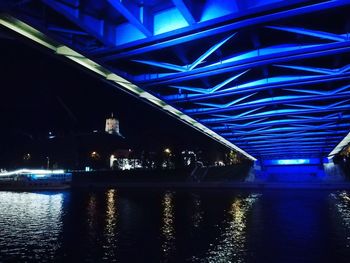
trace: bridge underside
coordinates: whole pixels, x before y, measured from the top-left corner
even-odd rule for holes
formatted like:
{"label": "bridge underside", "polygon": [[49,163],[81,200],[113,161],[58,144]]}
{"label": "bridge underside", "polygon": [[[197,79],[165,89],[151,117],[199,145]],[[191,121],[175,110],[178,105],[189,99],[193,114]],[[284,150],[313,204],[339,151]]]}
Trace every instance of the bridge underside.
{"label": "bridge underside", "polygon": [[92,71],[106,81],[160,108],[213,138],[251,158],[274,159],[318,158],[335,155],[350,141],[350,47],[350,1],[339,0],[323,1],[289,0],[256,0],[244,1],[234,0],[208,1],[182,0],[99,0],[52,0],[30,1],[9,1],[3,4],[4,13],[0,16],[0,24],[21,34]]}

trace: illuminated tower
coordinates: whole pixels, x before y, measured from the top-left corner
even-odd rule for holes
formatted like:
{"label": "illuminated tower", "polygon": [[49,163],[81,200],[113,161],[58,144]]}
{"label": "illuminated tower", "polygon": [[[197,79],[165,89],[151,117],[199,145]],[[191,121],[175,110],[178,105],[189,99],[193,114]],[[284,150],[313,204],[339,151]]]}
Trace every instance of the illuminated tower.
{"label": "illuminated tower", "polygon": [[105,132],[109,133],[110,134],[115,134],[120,135],[119,124],[119,119],[118,121],[115,117],[114,119],[113,113],[112,113],[110,118],[108,118],[106,119]]}

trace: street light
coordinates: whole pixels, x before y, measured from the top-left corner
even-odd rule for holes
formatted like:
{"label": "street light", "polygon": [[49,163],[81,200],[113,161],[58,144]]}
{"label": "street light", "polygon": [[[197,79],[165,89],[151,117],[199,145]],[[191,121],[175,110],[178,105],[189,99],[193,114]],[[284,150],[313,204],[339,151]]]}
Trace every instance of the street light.
{"label": "street light", "polygon": [[96,152],[96,151],[92,151],[94,152],[91,152],[90,156],[93,160],[97,160],[101,158],[100,157],[99,153]]}
{"label": "street light", "polygon": [[164,153],[166,154],[166,168],[169,168],[170,158],[171,154],[171,150],[169,148],[165,148],[167,149],[164,149]]}
{"label": "street light", "polygon": [[165,153],[170,154],[171,152],[172,151],[168,148],[167,147],[164,151]]}

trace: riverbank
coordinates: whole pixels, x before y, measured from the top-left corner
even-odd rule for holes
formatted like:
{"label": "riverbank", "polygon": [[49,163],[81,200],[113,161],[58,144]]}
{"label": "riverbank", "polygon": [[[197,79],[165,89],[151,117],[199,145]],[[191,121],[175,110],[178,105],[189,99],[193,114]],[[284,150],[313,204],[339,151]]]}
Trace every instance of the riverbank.
{"label": "riverbank", "polygon": [[178,189],[239,189],[254,190],[277,189],[309,189],[340,190],[350,190],[350,182],[331,182],[309,183],[272,183],[236,182],[201,182],[197,183],[189,182],[164,182],[158,183],[154,182],[150,183],[146,182],[122,183],[108,183],[94,182],[92,183],[85,183],[73,186],[76,188],[155,188]]}
{"label": "riverbank", "polygon": [[350,181],[346,180],[330,180],[325,178],[321,179],[312,177],[307,177],[309,181],[285,181],[263,180],[247,180],[251,171],[251,166],[247,164],[236,164],[238,165],[224,166],[203,167],[194,169],[187,168],[168,170],[141,170],[119,171],[111,171],[113,170],[87,172],[83,171],[73,172],[72,188],[140,188],[195,189],[243,189],[252,190],[275,189],[322,189],[335,190],[350,189]]}

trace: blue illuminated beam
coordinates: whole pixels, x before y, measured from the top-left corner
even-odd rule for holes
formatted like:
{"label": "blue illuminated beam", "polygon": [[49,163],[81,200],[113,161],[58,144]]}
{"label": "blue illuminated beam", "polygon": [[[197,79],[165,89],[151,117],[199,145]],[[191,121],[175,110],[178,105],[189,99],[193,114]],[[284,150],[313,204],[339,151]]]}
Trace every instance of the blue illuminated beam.
{"label": "blue illuminated beam", "polygon": [[[221,91],[229,95],[233,95],[239,93],[237,92],[245,88],[247,93],[250,90],[254,91],[256,87],[266,86],[266,89],[270,89],[273,87],[285,87],[288,82],[293,82],[293,85],[300,85],[299,81],[313,80],[319,76],[280,76],[278,77],[273,77],[262,79],[257,80],[246,83],[241,84],[221,90]],[[287,90],[296,92],[301,93],[305,93],[313,95],[334,95],[346,90],[350,87],[350,85],[346,85],[329,91],[306,89],[285,89]],[[168,86],[174,88],[204,93],[210,93],[217,90],[215,86],[212,90],[201,89],[182,86]],[[223,83],[225,85],[231,81],[236,79],[247,71],[235,76],[228,82],[227,81]],[[187,94],[186,97],[190,96],[192,99],[197,96],[191,94]],[[215,96],[211,96],[210,98],[219,97],[216,92]],[[188,98],[182,102],[188,102],[189,100]],[[223,108],[226,106],[220,106],[216,106],[217,107]],[[219,89],[224,86],[220,84]],[[341,70],[340,74],[344,73]],[[278,100],[275,97],[274,100]],[[350,66],[349,64],[346,67]],[[327,80],[323,80],[323,82]]]}
{"label": "blue illuminated beam", "polygon": [[274,150],[279,150],[282,148],[291,149],[295,148],[293,149],[299,148],[297,149],[314,148],[330,148],[334,147],[334,145],[329,143],[323,142],[313,142],[315,143],[309,142],[302,143],[298,142],[294,142],[294,146],[293,144],[283,143],[276,143],[273,145],[252,145],[246,146],[246,148],[260,150],[271,150],[276,149]]}
{"label": "blue illuminated beam", "polygon": [[[234,31],[249,26],[271,22],[282,18],[287,19],[285,18],[296,16],[343,6],[349,4],[347,0],[338,0],[336,1],[330,0],[319,3],[308,3],[306,0],[303,6],[288,8],[284,10],[279,10],[275,12],[261,15],[256,17],[250,17],[238,20],[233,23],[229,23],[222,25],[218,25],[215,20],[204,23],[199,25],[195,33],[191,32],[194,28],[188,27],[188,33],[184,37],[182,32],[178,32],[169,39],[167,35],[149,38],[143,40],[138,42],[132,43],[127,48],[125,47],[116,48],[112,55],[110,48],[92,53],[92,55],[98,55],[103,62],[116,60],[122,58],[130,57],[143,54],[173,46],[204,38],[211,36]],[[237,18],[237,12],[232,16]],[[208,22],[210,27],[209,29],[204,27],[208,27]],[[283,1],[287,4],[288,1]],[[229,20],[228,16],[225,18]],[[101,57],[105,54],[107,56]]]}
{"label": "blue illuminated beam", "polygon": [[[306,86],[315,84],[319,84],[327,82],[329,83],[340,80],[345,80],[350,79],[350,73],[344,72],[344,73],[329,75],[313,75],[306,77],[305,76],[301,77],[281,76],[277,78],[272,78],[272,83],[268,81],[268,78],[252,81],[238,85],[229,89],[221,90],[208,94],[179,94],[167,95],[163,97],[168,101],[178,103],[187,103],[187,102],[204,100],[217,98],[221,98],[229,96],[260,91],[297,86]],[[182,86],[177,85],[169,86],[176,88],[177,86],[180,91]],[[188,91],[189,90],[193,87],[189,87]]]}
{"label": "blue illuminated beam", "polygon": [[243,123],[229,123],[229,122],[221,124],[210,128],[216,131],[220,131],[232,129],[236,129],[236,128],[240,130],[245,129],[249,129],[259,127],[264,127],[267,125],[272,126],[283,125],[296,124],[309,123],[313,123],[317,125],[316,123],[322,123],[334,121],[350,121],[350,114],[340,114],[336,113],[334,114],[318,116],[288,116],[287,118],[275,120],[266,120],[269,118],[265,118]]}
{"label": "blue illuminated beam", "polygon": [[[209,108],[196,108],[188,109],[184,110],[185,113],[193,115],[216,114],[218,113],[229,112],[233,110],[239,110],[260,107],[264,107],[274,105],[281,105],[290,106],[303,109],[315,109],[326,110],[337,106],[346,102],[350,101],[350,99],[340,101],[326,106],[322,106],[306,104],[295,104],[298,103],[309,102],[322,101],[326,99],[345,99],[350,97],[350,92],[345,92],[341,94],[330,95],[310,96],[281,96],[277,97],[265,98],[260,100],[252,101],[246,103],[236,104],[238,102],[249,97],[249,95],[245,97],[238,99],[226,104],[219,105],[215,104],[203,103],[204,106],[209,106]],[[254,114],[261,117],[271,112],[272,111],[265,113],[263,112],[259,113]],[[284,110],[276,110],[273,112],[280,113],[288,113],[289,111]],[[297,108],[294,112],[298,112]],[[289,112],[292,113],[293,109]]]}
{"label": "blue illuminated beam", "polygon": [[62,2],[49,0],[42,0],[46,5],[53,9],[62,14],[71,21],[82,28],[91,35],[102,42],[108,45],[116,45],[116,37],[115,33],[116,25],[112,25],[103,20],[93,16],[87,13],[82,12],[79,10],[79,6],[73,6],[66,4]]}
{"label": "blue illuminated beam", "polygon": [[332,69],[325,68],[309,67],[305,66],[289,65],[274,65],[274,66],[282,68],[293,69],[300,71],[303,71],[316,73],[330,75],[334,75],[344,73],[350,70],[350,64],[347,65],[340,68]]}
{"label": "blue illuminated beam", "polygon": [[295,33],[298,34],[324,39],[333,41],[340,42],[348,40],[347,35],[340,35],[322,31],[312,30],[304,28],[294,27],[273,26],[272,26],[267,26],[265,27],[269,28],[282,31]]}
{"label": "blue illuminated beam", "polygon": [[[256,135],[238,135],[235,137],[225,137],[229,140],[238,144],[239,144],[240,141],[259,141],[261,140],[268,141],[272,139],[279,139],[283,138],[290,139],[295,138],[293,139],[298,140],[298,138],[307,138],[322,137],[326,140],[328,138],[332,138],[336,137],[341,138],[342,135],[346,134],[349,130],[338,130],[337,132],[333,131],[328,131],[306,132],[291,132],[278,134]],[[236,135],[231,135],[234,136]]]}
{"label": "blue illuminated beam", "polygon": [[[273,140],[269,140],[269,145],[289,146],[293,146],[298,147],[299,145],[306,146],[310,145],[314,145],[323,146],[321,145],[329,146],[333,146],[340,140],[331,140],[327,139],[326,141],[323,137],[316,141],[315,139],[311,138],[306,141],[301,138],[298,138],[297,141],[289,141],[285,139]],[[250,141],[243,145],[245,145],[250,148],[262,148],[266,147],[266,142],[264,141]]]}
{"label": "blue illuminated beam", "polygon": [[224,44],[236,34],[237,33],[234,33],[221,41],[214,45],[205,52],[200,56],[191,64],[182,66],[169,63],[165,62],[161,62],[146,60],[135,59],[131,61],[162,68],[175,70],[180,72],[191,71],[201,63],[209,56]]}
{"label": "blue illuminated beam", "polygon": [[327,124],[318,125],[296,126],[291,126],[281,127],[271,128],[268,126],[251,130],[241,130],[235,129],[234,128],[232,132],[227,132],[219,133],[223,136],[238,135],[261,134],[270,133],[270,134],[274,133],[277,135],[280,133],[284,132],[299,131],[312,131],[325,130],[325,129],[329,130],[333,130],[346,129],[350,127],[350,124],[346,123],[341,124],[337,124],[325,123]]}
{"label": "blue illuminated beam", "polygon": [[350,45],[349,47],[350,39],[349,41],[314,45],[309,45],[301,46],[297,44],[279,45],[260,49],[233,56],[230,58],[225,59],[219,62],[208,65],[187,72],[175,73],[169,76],[162,76],[146,74],[142,75],[137,78],[138,82],[146,87],[149,87],[161,85],[173,85],[180,82],[202,78],[218,74],[222,74],[234,71],[240,71],[272,64],[278,64],[295,60],[313,58],[316,56],[326,56],[343,53],[350,51]]}
{"label": "blue illuminated beam", "polygon": [[132,61],[148,65],[162,68],[167,69],[173,70],[174,71],[183,72],[187,71],[186,67],[177,65],[171,63],[161,62],[149,60],[141,60],[135,59]]}
{"label": "blue illuminated beam", "polygon": [[196,23],[196,20],[194,16],[191,11],[194,7],[190,6],[189,8],[189,5],[193,5],[194,4],[189,1],[186,1],[186,3],[182,0],[172,0],[172,1],[177,8],[185,19],[189,25],[192,25]]}
{"label": "blue illuminated beam", "polygon": [[[203,123],[220,123],[230,121],[246,120],[259,118],[266,117],[273,117],[291,115],[303,115],[329,112],[336,111],[350,110],[350,105],[344,101],[339,102],[323,106],[305,105],[301,105],[291,104],[285,106],[292,106],[292,108],[287,108],[275,110],[268,110],[260,111],[263,107],[258,108],[247,111],[239,114],[233,115],[216,115],[210,118],[203,118],[199,120]],[[261,112],[255,112],[259,111]]]}
{"label": "blue illuminated beam", "polygon": [[153,28],[147,27],[146,25],[146,21],[145,21],[149,15],[150,14],[144,14],[146,8],[143,6],[139,6],[131,1],[122,1],[124,2],[117,0],[107,0],[107,1],[114,9],[120,13],[133,25],[139,30],[146,36],[149,37],[153,35]]}
{"label": "blue illuminated beam", "polygon": [[[211,94],[218,91],[220,89],[231,82],[237,79],[244,74],[250,70],[246,70],[246,71],[236,74],[231,77],[230,77],[211,88],[207,89],[208,88],[200,88],[184,86],[169,86],[169,87],[178,89],[179,90],[185,90],[192,91],[197,93],[206,94]],[[188,96],[188,94],[185,95]]]}
{"label": "blue illuminated beam", "polygon": [[224,44],[230,39],[237,34],[235,33],[234,33],[216,44],[209,49],[204,53],[196,60],[190,65],[189,64],[188,70],[192,70],[205,59],[209,56]]}

